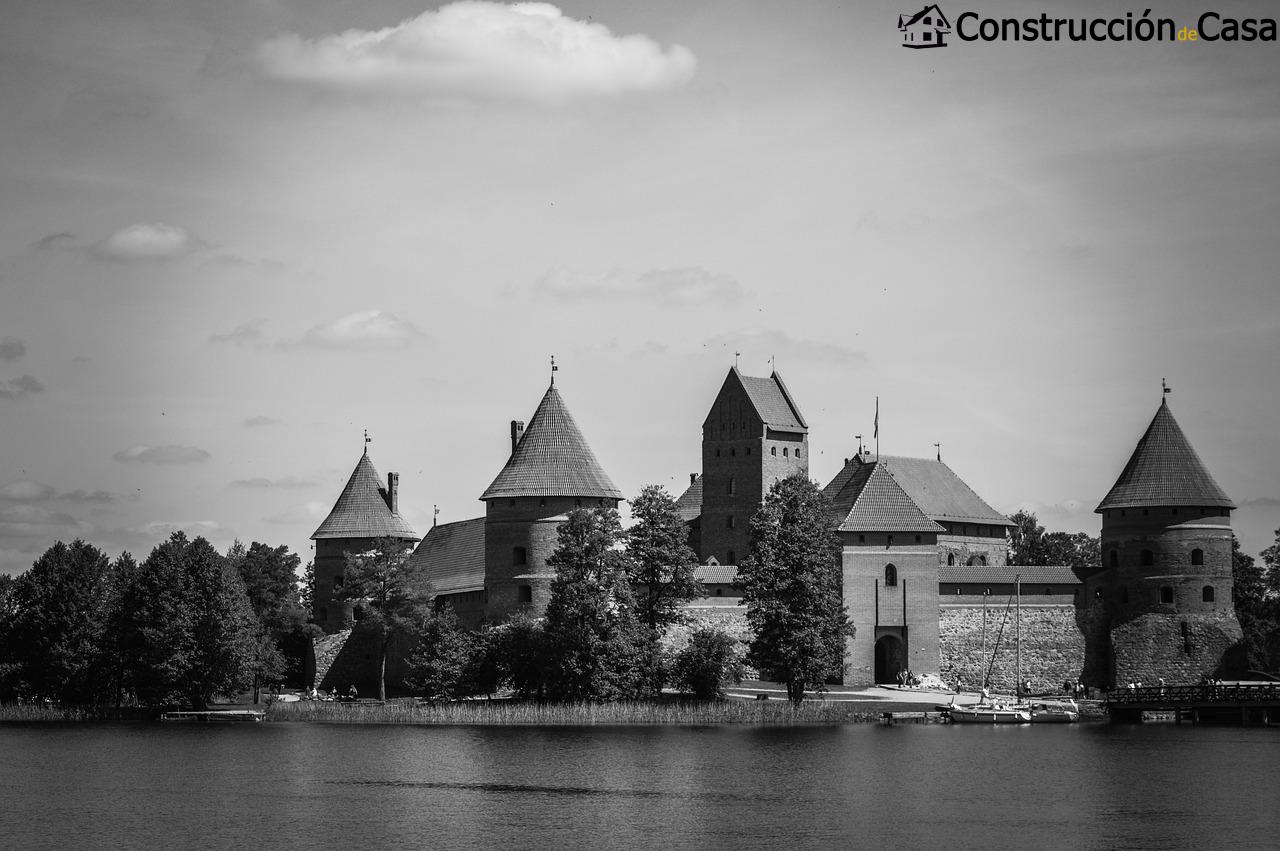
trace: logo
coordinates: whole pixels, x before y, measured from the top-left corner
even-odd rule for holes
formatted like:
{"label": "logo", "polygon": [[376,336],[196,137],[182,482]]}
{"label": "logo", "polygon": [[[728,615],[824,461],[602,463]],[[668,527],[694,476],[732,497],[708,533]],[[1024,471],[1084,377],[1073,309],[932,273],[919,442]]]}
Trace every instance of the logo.
{"label": "logo", "polygon": [[950,23],[936,4],[931,4],[911,16],[899,15],[898,29],[902,32],[902,47],[917,49],[946,47],[945,37],[952,32]]}

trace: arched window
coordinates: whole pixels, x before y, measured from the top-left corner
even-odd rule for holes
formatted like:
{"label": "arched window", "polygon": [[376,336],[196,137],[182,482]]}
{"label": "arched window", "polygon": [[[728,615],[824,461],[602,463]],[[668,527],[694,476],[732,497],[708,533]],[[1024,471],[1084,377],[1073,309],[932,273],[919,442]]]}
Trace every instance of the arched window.
{"label": "arched window", "polygon": [[1141,553],[1141,566],[1152,566],[1154,563],[1154,553],[1150,550],[1143,550]]}
{"label": "arched window", "polygon": [[979,564],[985,566],[987,565],[987,559],[986,555],[979,555],[978,560]]}
{"label": "arched window", "polygon": [[736,487],[736,482],[735,477],[730,476],[728,480],[727,487],[727,495],[735,495]]}
{"label": "arched window", "polygon": [[727,528],[731,529],[735,528],[735,520],[734,515],[729,514],[726,519]]}
{"label": "arched window", "polygon": [[527,549],[521,546],[513,547],[513,559],[512,564],[516,566],[527,565]]}
{"label": "arched window", "polygon": [[1174,589],[1170,586],[1162,586],[1160,589],[1160,602],[1164,604],[1172,604],[1174,601]]}
{"label": "arched window", "polygon": [[1109,566],[1113,568],[1118,567],[1118,550],[1112,549],[1109,554]]}
{"label": "arched window", "polygon": [[1207,586],[1209,585],[1203,587],[1202,592],[1202,602],[1214,602],[1215,598],[1215,590],[1213,586]]}
{"label": "arched window", "polygon": [[1191,555],[1191,564],[1194,566],[1202,566],[1204,563],[1204,555],[1203,550],[1197,548],[1192,550]]}
{"label": "arched window", "polygon": [[777,447],[776,446],[770,448],[771,453],[772,457],[777,455]]}
{"label": "arched window", "polygon": [[947,566],[954,566],[955,562],[955,557],[954,553],[948,553],[947,558]]}
{"label": "arched window", "polygon": [[789,449],[786,447],[784,447],[783,452],[783,457],[788,457]]}
{"label": "arched window", "polygon": [[897,585],[897,571],[895,565],[891,564],[887,564],[884,570],[884,582],[886,587],[893,587]]}
{"label": "arched window", "polygon": [[518,601],[521,603],[532,603],[532,590],[531,585],[523,584],[518,586]]}

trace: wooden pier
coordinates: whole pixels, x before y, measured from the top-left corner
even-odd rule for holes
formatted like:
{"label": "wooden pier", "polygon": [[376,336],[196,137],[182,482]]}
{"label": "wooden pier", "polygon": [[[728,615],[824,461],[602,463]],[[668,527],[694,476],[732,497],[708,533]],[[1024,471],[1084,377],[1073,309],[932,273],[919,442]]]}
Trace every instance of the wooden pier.
{"label": "wooden pier", "polygon": [[258,710],[209,710],[207,711],[181,711],[165,712],[161,714],[160,720],[164,722],[181,723],[212,724],[239,723],[262,723],[265,718],[265,712]]}
{"label": "wooden pier", "polygon": [[1117,688],[1109,694],[1106,705],[1113,722],[1138,723],[1163,717],[1178,723],[1256,726],[1280,725],[1280,682],[1232,682],[1212,685],[1174,686],[1145,686],[1138,688]]}

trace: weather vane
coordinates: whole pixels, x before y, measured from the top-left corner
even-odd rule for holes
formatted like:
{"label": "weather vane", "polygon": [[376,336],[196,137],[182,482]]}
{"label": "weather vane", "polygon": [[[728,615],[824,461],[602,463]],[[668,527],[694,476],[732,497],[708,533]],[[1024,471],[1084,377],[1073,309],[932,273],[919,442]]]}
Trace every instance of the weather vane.
{"label": "weather vane", "polygon": [[735,370],[739,365],[739,360],[741,353],[740,351],[735,351]]}
{"label": "weather vane", "polygon": [[1162,394],[1169,394],[1172,392],[1171,388],[1167,385],[1166,380],[1162,377]]}
{"label": "weather vane", "polygon": [[367,454],[368,443],[371,443],[371,439],[369,436],[368,430],[364,428],[364,453]]}
{"label": "weather vane", "polygon": [[932,445],[934,445],[937,451],[936,458],[937,461],[941,461],[940,453],[940,449],[942,444],[941,442],[936,442]]}
{"label": "weather vane", "polygon": [[551,386],[554,386],[555,377],[554,373],[558,371],[558,367],[555,362],[555,356],[551,354]]}

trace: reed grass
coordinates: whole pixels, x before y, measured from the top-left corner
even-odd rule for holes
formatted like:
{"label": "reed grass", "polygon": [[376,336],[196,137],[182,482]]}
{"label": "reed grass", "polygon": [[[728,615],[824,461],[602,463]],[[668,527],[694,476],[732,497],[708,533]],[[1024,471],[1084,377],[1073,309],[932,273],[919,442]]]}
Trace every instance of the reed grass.
{"label": "reed grass", "polygon": [[380,703],[338,703],[306,701],[275,704],[267,708],[267,720],[348,724],[564,726],[599,725],[817,725],[876,721],[881,715],[847,702],[808,701],[795,710],[786,701],[733,701],[693,702],[535,703],[504,700],[422,704],[407,699]]}
{"label": "reed grass", "polygon": [[56,706],[36,704],[0,704],[0,723],[66,722],[78,722],[98,720],[99,716],[96,710],[91,707]]}

